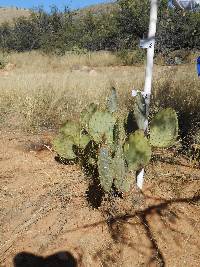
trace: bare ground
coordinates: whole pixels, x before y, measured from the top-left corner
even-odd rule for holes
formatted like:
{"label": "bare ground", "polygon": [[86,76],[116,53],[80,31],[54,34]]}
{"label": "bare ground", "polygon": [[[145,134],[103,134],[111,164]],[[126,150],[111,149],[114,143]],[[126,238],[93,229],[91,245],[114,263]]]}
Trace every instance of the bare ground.
{"label": "bare ground", "polygon": [[[48,149],[48,144],[51,138],[50,134],[38,136],[30,135],[23,136],[19,133],[8,133],[0,132],[0,204],[0,266],[13,267],[13,259],[22,252],[32,253],[26,255],[30,260],[37,256],[45,257],[61,251],[68,251],[74,259],[73,263],[61,266],[99,267],[103,266],[124,267],[167,266],[172,267],[200,267],[200,189],[200,169],[192,168],[187,160],[178,156],[171,161],[167,156],[153,161],[146,171],[146,181],[143,193],[137,192],[134,188],[131,196],[122,198],[116,197],[109,202],[104,199],[100,208],[96,210],[89,201],[95,197],[94,192],[88,192],[89,180],[77,165],[61,165],[54,159],[55,154]],[[29,265],[19,265],[15,263],[15,267],[28,267]],[[40,265],[32,263],[31,267]]]}

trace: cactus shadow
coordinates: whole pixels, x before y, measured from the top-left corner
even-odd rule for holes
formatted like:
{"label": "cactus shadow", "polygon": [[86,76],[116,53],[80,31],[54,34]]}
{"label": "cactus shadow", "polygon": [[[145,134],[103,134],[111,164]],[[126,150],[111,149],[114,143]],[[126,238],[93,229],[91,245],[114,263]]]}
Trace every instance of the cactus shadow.
{"label": "cactus shadow", "polygon": [[54,157],[55,161],[59,163],[59,164],[68,165],[74,165],[78,163],[78,160],[77,159],[71,160],[69,160],[59,156],[60,155],[58,155]]}
{"label": "cactus shadow", "polygon": [[[142,209],[137,209],[133,212],[120,215],[114,216],[109,220],[104,220],[91,224],[85,225],[77,229],[78,228],[70,230],[68,232],[77,231],[81,229],[88,229],[97,227],[101,225],[107,224],[112,238],[114,242],[112,244],[112,248],[108,250],[101,250],[96,253],[99,258],[104,257],[107,261],[112,255],[108,254],[115,250],[119,246],[123,251],[123,247],[127,247],[144,256],[145,257],[147,256],[144,250],[145,247],[151,250],[151,253],[146,260],[145,266],[158,266],[163,267],[168,266],[165,257],[164,252],[160,246],[158,238],[155,231],[155,224],[153,228],[151,219],[155,216],[159,216],[159,222],[165,229],[167,226],[168,235],[171,234],[171,238],[176,242],[174,235],[176,234],[184,236],[185,239],[187,239],[188,235],[178,229],[175,229],[174,225],[179,223],[179,221],[181,218],[192,226],[195,234],[196,225],[191,223],[191,218],[187,215],[187,211],[183,211],[180,207],[180,204],[195,205],[199,205],[200,201],[200,195],[199,191],[192,197],[184,198],[164,199],[160,199],[159,203],[151,205]],[[139,237],[134,239],[128,234],[127,230],[127,226],[135,232],[135,235]],[[146,241],[141,242],[141,231],[145,235],[147,239],[149,244],[147,246]],[[165,240],[165,236],[160,231],[160,238],[164,238],[162,239]],[[199,246],[194,241],[191,245],[196,245],[199,250]],[[119,260],[120,258],[120,251],[119,253]],[[144,196],[148,198],[150,196]],[[109,264],[108,260],[106,263]]]}
{"label": "cactus shadow", "polygon": [[135,118],[134,111],[130,111],[128,114],[126,123],[124,124],[126,125],[124,125],[127,136],[132,133],[136,131],[137,129],[138,131],[138,126]]}
{"label": "cactus shadow", "polygon": [[105,194],[99,183],[100,182],[96,179],[93,179],[93,180],[86,191],[86,198],[90,206],[92,206],[92,208],[97,209],[100,207],[103,200]]}
{"label": "cactus shadow", "polygon": [[72,254],[66,251],[62,251],[55,254],[51,255],[47,257],[38,256],[30,253],[24,252],[22,252],[16,255],[13,260],[14,267],[78,267],[78,263],[77,261]]}

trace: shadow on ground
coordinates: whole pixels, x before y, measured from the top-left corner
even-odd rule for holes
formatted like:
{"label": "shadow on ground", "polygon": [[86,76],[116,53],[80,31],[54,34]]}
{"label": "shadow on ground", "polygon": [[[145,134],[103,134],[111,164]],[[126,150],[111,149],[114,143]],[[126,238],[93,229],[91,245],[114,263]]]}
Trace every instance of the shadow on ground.
{"label": "shadow on ground", "polygon": [[77,267],[78,265],[77,261],[73,256],[71,253],[63,251],[64,252],[59,252],[55,254],[45,257],[37,256],[33,254],[25,252],[20,253],[15,256],[13,261],[14,265],[14,267]]}
{"label": "shadow on ground", "polygon": [[[152,229],[149,220],[149,216],[151,215],[153,216],[157,214],[166,227],[168,227],[168,231],[173,233],[177,231],[178,234],[178,230],[173,229],[167,221],[175,223],[179,219],[177,214],[178,208],[174,212],[174,207],[171,205],[183,203],[190,205],[200,205],[200,194],[198,191],[193,197],[189,198],[181,198],[166,200],[168,199],[162,199],[159,204],[152,205],[142,210],[137,210],[132,214],[126,214],[118,216],[111,218],[109,222],[105,220],[97,222],[93,224],[83,226],[82,229],[92,228],[107,223],[109,227],[112,239],[116,242],[133,249],[139,251],[139,245],[136,247],[135,245],[126,234],[124,235],[125,224],[135,227],[140,224],[143,228],[146,236],[150,242],[151,246],[151,256],[146,266],[153,266],[150,264],[155,264],[155,266],[166,267],[167,263],[165,258]],[[137,224],[131,222],[130,220],[136,218],[139,220]],[[80,230],[80,228],[76,228],[68,231],[69,232]],[[189,217],[188,219],[185,213],[185,220],[191,221]],[[104,251],[99,251],[100,255],[106,252]],[[111,253],[112,253],[112,248],[109,248]]]}

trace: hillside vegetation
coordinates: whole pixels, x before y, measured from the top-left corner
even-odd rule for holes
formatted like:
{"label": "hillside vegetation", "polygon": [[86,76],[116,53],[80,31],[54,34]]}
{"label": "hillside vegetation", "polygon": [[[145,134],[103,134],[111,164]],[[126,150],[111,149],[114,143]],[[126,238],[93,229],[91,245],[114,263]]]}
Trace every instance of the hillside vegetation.
{"label": "hillside vegetation", "polygon": [[[14,24],[3,24],[0,28],[0,48],[4,51],[18,51],[18,52],[34,50],[41,50],[46,53],[55,53],[63,56],[67,51],[76,51],[80,52],[105,50],[121,52],[122,57],[126,57],[126,53],[138,49],[139,40],[147,35],[149,19],[149,12],[150,6],[148,0],[143,1],[135,0],[119,0],[112,4],[102,5],[75,11],[71,11],[66,8],[62,13],[54,6],[49,14],[40,8],[32,13],[29,17],[21,17],[15,20]],[[168,0],[160,0],[158,19],[157,41],[156,52],[167,55],[171,51],[182,49],[186,50],[190,49],[195,50],[200,49],[199,37],[200,21],[200,12],[186,12],[182,10],[172,10],[167,7]]]}

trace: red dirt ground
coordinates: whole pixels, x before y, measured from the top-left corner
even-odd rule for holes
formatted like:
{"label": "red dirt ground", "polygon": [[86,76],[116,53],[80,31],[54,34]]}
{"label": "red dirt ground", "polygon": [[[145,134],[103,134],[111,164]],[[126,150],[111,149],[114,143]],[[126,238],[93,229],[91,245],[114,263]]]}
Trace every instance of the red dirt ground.
{"label": "red dirt ground", "polygon": [[[68,251],[74,259],[73,263],[61,266],[100,267],[152,267],[157,266],[180,267],[200,267],[200,169],[189,167],[189,162],[181,157],[177,157],[171,160],[167,156],[153,161],[146,170],[146,180],[143,194],[134,189],[131,195],[123,199],[116,197],[109,202],[104,199],[100,208],[94,209],[87,200],[86,193],[89,184],[89,180],[77,165],[61,165],[54,159],[55,155],[45,146],[51,138],[47,135],[35,136],[0,132],[0,140],[0,226],[0,266],[13,267],[13,260],[16,255],[25,251],[34,255],[27,255],[30,260],[39,256],[45,257],[61,251]],[[24,267],[29,265],[19,265],[15,263],[15,267]]]}

